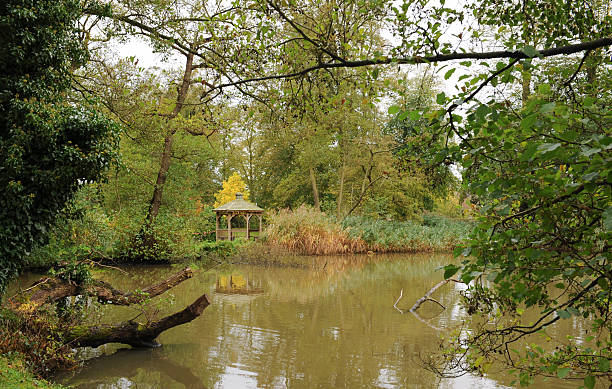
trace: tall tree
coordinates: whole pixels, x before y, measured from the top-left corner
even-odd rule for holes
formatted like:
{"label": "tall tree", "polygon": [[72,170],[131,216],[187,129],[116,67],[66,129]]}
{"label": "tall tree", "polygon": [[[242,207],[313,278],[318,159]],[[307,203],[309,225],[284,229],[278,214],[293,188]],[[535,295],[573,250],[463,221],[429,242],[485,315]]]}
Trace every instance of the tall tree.
{"label": "tall tree", "polygon": [[29,252],[36,246],[44,242],[48,229],[66,203],[82,183],[99,179],[112,160],[116,137],[116,126],[102,115],[85,107],[68,104],[63,96],[69,86],[71,72],[86,61],[87,53],[79,42],[76,24],[82,12],[79,1],[65,0],[54,1],[10,0],[0,4],[0,54],[3,58],[0,69],[0,289],[4,288],[8,279],[16,275]]}

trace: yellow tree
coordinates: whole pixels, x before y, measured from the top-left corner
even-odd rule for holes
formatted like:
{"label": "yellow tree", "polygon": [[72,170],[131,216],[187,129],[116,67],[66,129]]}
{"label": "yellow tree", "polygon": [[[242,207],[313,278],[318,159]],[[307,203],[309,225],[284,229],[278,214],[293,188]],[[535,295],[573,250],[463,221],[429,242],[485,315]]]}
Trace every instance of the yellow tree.
{"label": "yellow tree", "polygon": [[238,173],[234,172],[227,180],[222,183],[222,189],[215,194],[215,200],[214,207],[218,207],[226,203],[235,199],[236,193],[242,193],[245,200],[248,200],[249,192],[246,188],[246,183]]}

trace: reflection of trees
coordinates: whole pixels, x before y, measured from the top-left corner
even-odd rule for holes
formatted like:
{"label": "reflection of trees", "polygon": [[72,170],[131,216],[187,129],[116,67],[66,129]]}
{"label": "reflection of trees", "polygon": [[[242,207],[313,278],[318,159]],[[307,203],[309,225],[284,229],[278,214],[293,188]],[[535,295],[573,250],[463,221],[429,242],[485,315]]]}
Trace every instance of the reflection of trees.
{"label": "reflection of trees", "polygon": [[95,388],[116,387],[112,385],[120,379],[125,378],[132,382],[145,383],[161,388],[170,388],[183,386],[188,389],[205,389],[202,378],[195,375],[192,370],[174,362],[167,357],[167,351],[162,348],[154,349],[122,349],[113,354],[99,357],[87,361],[86,367],[76,379],[70,381],[70,385],[76,388]]}
{"label": "reflection of trees", "polygon": [[[186,303],[203,291],[213,292],[218,283],[232,288],[249,286],[263,289],[263,293],[254,295],[232,295],[212,293],[212,304],[200,318],[184,327],[170,330],[159,338],[164,347],[152,351],[162,353],[166,360],[198,377],[203,385],[216,386],[229,375],[239,380],[242,373],[250,375],[242,378],[260,387],[375,387],[386,383],[402,387],[439,387],[433,375],[421,367],[420,356],[426,356],[437,350],[439,333],[410,315],[401,315],[392,307],[401,289],[405,292],[399,307],[407,309],[443,277],[434,269],[453,260],[448,256],[411,256],[409,260],[394,260],[388,257],[369,257],[309,258],[313,266],[309,268],[235,266],[221,271],[196,274],[193,280],[178,286],[175,293],[177,306]],[[448,329],[461,323],[465,315],[457,306],[460,291],[449,285],[436,291],[436,299],[448,308],[441,313],[436,304],[426,303],[418,311],[437,327]],[[158,368],[149,367],[146,356],[132,362],[137,375],[123,375],[134,382],[153,382],[152,387],[170,387],[180,384]],[[141,271],[153,273],[126,280],[125,289],[147,284],[150,278],[161,278],[173,270],[161,267]],[[77,378],[86,383],[91,369],[101,376],[117,377],[121,374],[101,364],[88,366]],[[571,333],[571,323],[567,322],[567,327],[559,327],[559,333]],[[506,380],[502,371],[495,379]],[[123,358],[111,364],[124,365]],[[127,278],[118,272],[114,277]]]}

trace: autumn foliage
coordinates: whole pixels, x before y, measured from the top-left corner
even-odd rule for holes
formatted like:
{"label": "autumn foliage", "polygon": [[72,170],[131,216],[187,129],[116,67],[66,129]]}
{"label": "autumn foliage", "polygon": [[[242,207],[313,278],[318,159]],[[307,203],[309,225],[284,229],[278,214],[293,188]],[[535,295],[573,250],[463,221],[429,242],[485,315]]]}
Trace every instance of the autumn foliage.
{"label": "autumn foliage", "polygon": [[214,206],[218,207],[231,201],[235,199],[236,193],[242,193],[245,200],[248,200],[249,196],[249,192],[246,187],[246,183],[238,173],[234,172],[227,180],[222,183],[222,189],[215,194],[215,201]]}

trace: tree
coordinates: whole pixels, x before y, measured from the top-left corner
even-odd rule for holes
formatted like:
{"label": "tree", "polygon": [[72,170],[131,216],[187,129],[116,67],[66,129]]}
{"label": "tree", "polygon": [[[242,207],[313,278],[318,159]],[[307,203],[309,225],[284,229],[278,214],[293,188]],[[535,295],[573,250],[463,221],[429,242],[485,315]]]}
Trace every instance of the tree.
{"label": "tree", "polygon": [[[208,93],[211,85],[220,78],[232,79],[232,74],[238,72],[247,74],[251,68],[259,68],[260,53],[245,49],[252,33],[252,24],[259,22],[246,16],[242,7],[229,5],[222,1],[203,2],[183,1],[166,1],[137,2],[118,0],[109,3],[108,7],[101,7],[99,3],[91,2],[83,13],[96,19],[90,24],[83,27],[87,36],[96,36],[90,41],[98,48],[104,48],[93,41],[115,41],[116,37],[137,35],[146,38],[154,50],[164,53],[169,56],[179,56],[184,64],[178,76],[169,77],[163,86],[165,94],[160,100],[154,101],[147,115],[149,120],[158,124],[163,137],[159,145],[159,164],[141,230],[133,244],[144,250],[153,248],[158,238],[154,235],[155,223],[163,204],[164,192],[171,169],[176,140],[182,132],[196,136],[212,136],[218,129],[214,116],[210,114],[212,103],[221,92]],[[133,125],[132,118],[125,118],[129,126]],[[199,101],[195,96],[203,96]]]}
{"label": "tree", "polygon": [[[218,88],[282,79],[300,79],[315,71],[358,67],[462,61],[445,69],[445,80],[459,70],[457,90],[451,97],[440,91],[435,101],[444,108],[429,109],[413,114],[426,119],[432,134],[447,141],[428,161],[433,164],[459,163],[464,173],[466,189],[480,196],[482,217],[469,245],[460,252],[467,257],[461,266],[449,265],[444,269],[447,278],[459,273],[461,281],[471,283],[466,296],[466,307],[471,314],[481,308],[486,319],[466,337],[460,334],[444,360],[466,371],[483,367],[497,355],[516,369],[521,383],[526,384],[537,374],[584,377],[584,385],[592,389],[598,377],[609,380],[611,353],[610,285],[612,281],[610,239],[611,218],[610,135],[610,73],[609,48],[612,44],[612,19],[609,2],[519,1],[503,2],[485,0],[475,1],[465,10],[421,2],[354,2],[364,10],[392,9],[386,20],[391,22],[397,45],[390,45],[368,57],[330,51],[328,38],[314,28],[291,24],[301,37],[297,39],[303,49],[315,53],[317,61],[283,73],[223,83]],[[517,358],[509,351],[516,342],[574,315],[586,317],[593,322],[594,346],[588,347],[573,342],[555,350],[523,350]],[[265,12],[275,11],[280,19],[316,19],[316,14],[296,3],[260,1]],[[557,68],[551,84],[532,79],[538,69],[551,64],[547,59],[566,55],[573,67]],[[520,313],[524,305],[540,313],[535,323],[522,323]],[[474,16],[477,21],[455,35],[442,33]],[[509,319],[496,319],[495,308],[499,308]],[[522,93],[518,105],[514,93],[518,88]],[[469,45],[474,40],[485,52]],[[533,96],[531,84],[538,85]],[[282,29],[273,31],[282,37]]]}
{"label": "tree", "polygon": [[99,179],[113,160],[117,126],[100,114],[85,107],[67,104],[63,94],[69,86],[71,72],[86,61],[87,53],[80,44],[75,26],[81,12],[79,1],[67,0],[54,1],[10,0],[0,4],[0,54],[3,58],[0,71],[0,291],[8,280],[19,272],[25,257],[36,246],[45,242],[46,234],[59,212],[82,183]]}
{"label": "tree", "polygon": [[223,182],[221,190],[215,194],[215,201],[214,206],[218,207],[231,201],[236,198],[236,193],[240,193],[243,194],[244,199],[248,200],[249,196],[249,192],[244,181],[240,175],[235,171],[227,180]]}

